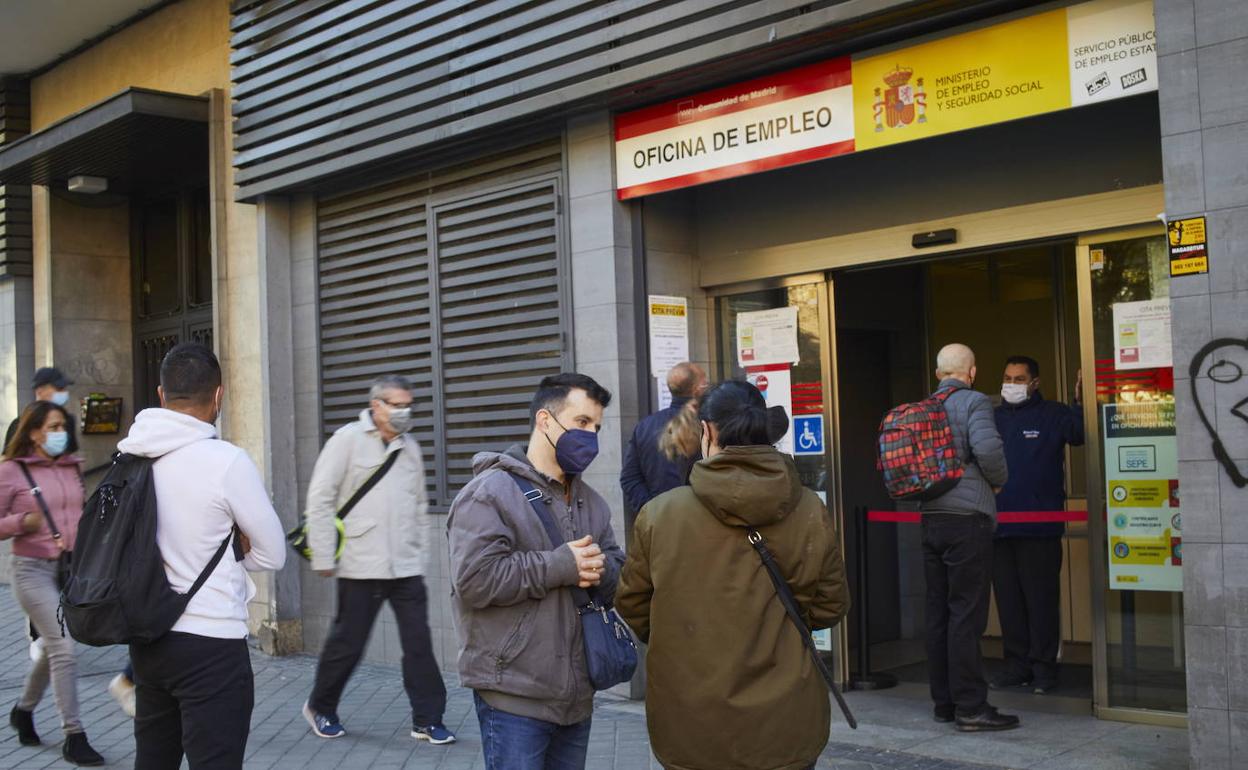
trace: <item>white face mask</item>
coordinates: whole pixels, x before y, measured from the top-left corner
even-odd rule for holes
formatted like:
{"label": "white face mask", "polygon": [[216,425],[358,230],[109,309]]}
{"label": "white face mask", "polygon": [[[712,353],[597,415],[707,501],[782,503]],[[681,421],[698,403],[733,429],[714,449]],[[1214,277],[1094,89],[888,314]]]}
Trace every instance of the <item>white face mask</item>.
{"label": "white face mask", "polygon": [[1004,401],[1011,404],[1020,404],[1026,401],[1030,395],[1028,386],[1024,384],[1012,383],[1004,383],[1001,390],[1001,394]]}

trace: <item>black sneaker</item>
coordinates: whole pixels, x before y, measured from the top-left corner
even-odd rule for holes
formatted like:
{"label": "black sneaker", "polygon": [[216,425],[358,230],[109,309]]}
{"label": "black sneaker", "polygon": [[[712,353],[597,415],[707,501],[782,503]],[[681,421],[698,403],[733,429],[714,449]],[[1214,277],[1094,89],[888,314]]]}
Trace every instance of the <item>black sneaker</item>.
{"label": "black sneaker", "polygon": [[14,707],[10,713],[10,724],[18,733],[19,743],[24,746],[36,746],[41,745],[41,741],[35,729],[33,719],[33,712],[24,710]]}
{"label": "black sneaker", "polygon": [[956,730],[964,732],[999,731],[1013,729],[1019,726],[1020,722],[1018,716],[1002,714],[994,707],[986,706],[975,715],[968,716],[956,715]]}
{"label": "black sneaker", "polygon": [[69,763],[80,766],[99,766],[105,764],[104,758],[90,746],[85,733],[70,733],[66,735],[62,750],[63,758]]}
{"label": "black sneaker", "polygon": [[1033,683],[1033,693],[1037,695],[1045,695],[1051,692],[1057,688],[1057,681],[1042,681],[1038,680]]}
{"label": "black sneaker", "polygon": [[1011,673],[1005,673],[997,676],[990,680],[989,684],[992,689],[1003,689],[1028,686],[1032,683],[1032,679],[1030,675],[1023,675]]}
{"label": "black sneaker", "polygon": [[955,705],[937,705],[934,708],[933,720],[938,723],[951,723],[955,721]]}

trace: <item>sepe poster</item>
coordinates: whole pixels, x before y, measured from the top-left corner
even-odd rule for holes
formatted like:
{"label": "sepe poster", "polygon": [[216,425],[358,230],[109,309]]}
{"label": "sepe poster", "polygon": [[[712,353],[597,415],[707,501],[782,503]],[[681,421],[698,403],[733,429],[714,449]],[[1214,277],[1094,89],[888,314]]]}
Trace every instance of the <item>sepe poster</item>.
{"label": "sepe poster", "polygon": [[798,344],[798,309],[795,305],[766,310],[743,312],[737,315],[737,353],[739,366],[746,369],[777,364],[796,364],[800,360]]}
{"label": "sepe poster", "polygon": [[1112,307],[1113,323],[1115,368],[1121,370],[1172,367],[1171,326],[1171,312],[1169,298],[1164,299],[1114,303]]}
{"label": "sepe poster", "polygon": [[1182,591],[1181,524],[1174,402],[1159,401],[1140,403],[1103,405],[1104,451],[1106,478],[1107,541],[1109,562],[1109,588],[1122,590]]}

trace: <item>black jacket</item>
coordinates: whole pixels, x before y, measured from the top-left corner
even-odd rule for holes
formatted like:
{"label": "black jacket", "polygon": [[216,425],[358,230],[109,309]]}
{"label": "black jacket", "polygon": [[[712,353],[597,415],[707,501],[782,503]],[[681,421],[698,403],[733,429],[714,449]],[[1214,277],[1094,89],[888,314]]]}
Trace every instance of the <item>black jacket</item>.
{"label": "black jacket", "polygon": [[671,405],[641,420],[634,430],[626,449],[620,480],[629,509],[637,513],[649,500],[666,491],[687,484],[690,470],[700,456],[679,460],[675,462],[669,461],[659,448],[659,440],[668,424],[688,402],[689,398],[673,398]]}
{"label": "black jacket", "polygon": [[[1029,400],[1017,405],[1003,403],[995,409],[996,425],[1004,443],[1006,460],[1009,468],[1009,479],[996,498],[998,511],[1059,511],[1065,508],[1064,451],[1066,445],[1081,446],[1085,441],[1082,408],[1045,400],[1037,390]],[[1064,531],[1064,523],[1002,523],[997,530],[996,537],[1060,537]]]}

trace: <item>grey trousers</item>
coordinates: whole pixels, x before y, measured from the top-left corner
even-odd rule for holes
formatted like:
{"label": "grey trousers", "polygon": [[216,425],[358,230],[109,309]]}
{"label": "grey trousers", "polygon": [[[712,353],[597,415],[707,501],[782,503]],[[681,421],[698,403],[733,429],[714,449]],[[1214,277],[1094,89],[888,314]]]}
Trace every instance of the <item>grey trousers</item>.
{"label": "grey trousers", "polygon": [[43,641],[44,652],[39,661],[34,663],[27,677],[25,688],[17,706],[21,710],[34,711],[51,681],[56,704],[62,720],[62,728],[65,734],[83,732],[79,709],[74,641],[62,629],[57,617],[59,604],[59,590],[56,583],[57,563],[53,561],[14,555],[12,563],[12,578],[14,595]]}

